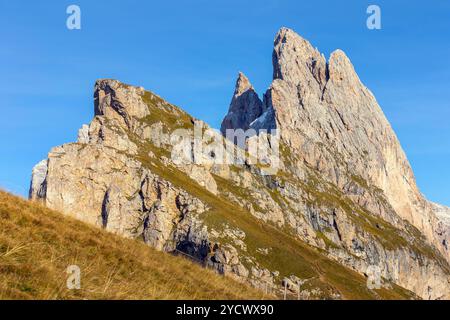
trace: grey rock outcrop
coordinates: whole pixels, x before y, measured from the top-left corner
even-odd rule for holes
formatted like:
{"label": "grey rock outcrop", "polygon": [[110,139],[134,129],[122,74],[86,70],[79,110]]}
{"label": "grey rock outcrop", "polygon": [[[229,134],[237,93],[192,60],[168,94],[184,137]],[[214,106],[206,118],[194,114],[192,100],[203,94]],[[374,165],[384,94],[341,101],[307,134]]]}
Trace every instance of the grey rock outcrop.
{"label": "grey rock outcrop", "polygon": [[34,166],[32,170],[32,174],[31,181],[30,185],[29,198],[33,200],[45,198],[46,194],[46,179],[48,167],[48,160],[44,159]]}
{"label": "grey rock outcrop", "polygon": [[240,129],[245,130],[249,129],[253,121],[262,115],[264,111],[262,102],[259,98],[253,87],[246,76],[241,72],[240,72],[237,80],[234,94],[229,108],[229,112],[223,120],[221,126],[221,132],[225,135],[227,129]]}
{"label": "grey rock outcrop", "polygon": [[89,126],[85,124],[84,123],[80,129],[79,129],[78,133],[77,142],[82,144],[86,144],[89,143]]}

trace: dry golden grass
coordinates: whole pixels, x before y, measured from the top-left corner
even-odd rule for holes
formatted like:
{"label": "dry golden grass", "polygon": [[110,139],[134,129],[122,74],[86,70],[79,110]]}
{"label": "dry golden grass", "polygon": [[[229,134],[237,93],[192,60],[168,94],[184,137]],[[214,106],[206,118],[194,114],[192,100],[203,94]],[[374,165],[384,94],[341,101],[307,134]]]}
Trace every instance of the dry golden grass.
{"label": "dry golden grass", "polygon": [[[264,298],[262,293],[228,278],[220,276],[185,259],[156,251],[137,241],[124,239],[45,208],[37,203],[33,203],[0,191],[0,299],[260,299]],[[68,290],[66,283],[68,276],[66,271],[69,265],[78,265],[81,270],[81,290]]]}

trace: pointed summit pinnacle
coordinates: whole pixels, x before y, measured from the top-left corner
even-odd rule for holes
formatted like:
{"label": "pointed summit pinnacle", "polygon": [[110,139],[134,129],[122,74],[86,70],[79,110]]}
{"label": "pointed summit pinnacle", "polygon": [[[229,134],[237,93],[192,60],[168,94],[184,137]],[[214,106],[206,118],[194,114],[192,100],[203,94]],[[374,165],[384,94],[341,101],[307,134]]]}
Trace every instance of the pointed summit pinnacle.
{"label": "pointed summit pinnacle", "polygon": [[247,77],[241,72],[239,72],[232,101],[231,101],[228,113],[224,119],[221,126],[221,131],[224,135],[227,129],[240,129],[247,130],[252,122],[262,114],[263,110],[263,104]]}

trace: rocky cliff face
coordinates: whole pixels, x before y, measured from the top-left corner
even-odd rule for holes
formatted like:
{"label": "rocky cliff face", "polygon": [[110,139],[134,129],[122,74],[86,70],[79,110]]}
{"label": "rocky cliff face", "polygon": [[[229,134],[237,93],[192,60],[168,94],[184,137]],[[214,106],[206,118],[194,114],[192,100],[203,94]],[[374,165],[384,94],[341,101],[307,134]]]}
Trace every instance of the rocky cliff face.
{"label": "rocky cliff face", "polygon": [[[78,141],[52,149],[48,157],[33,170],[30,197],[44,202],[47,206],[124,236],[139,239],[160,250],[185,253],[206,266],[266,290],[279,291],[285,286],[293,296],[307,299],[328,298],[410,298],[416,295],[426,299],[450,298],[450,272],[448,247],[450,209],[428,202],[418,191],[411,168],[392,129],[370,91],[362,85],[349,60],[342,51],[335,51],[328,61],[306,41],[289,29],[281,29],[275,39],[273,58],[274,79],[262,102],[244,74],[239,74],[229,112],[221,125],[222,134],[228,129],[276,129],[280,136],[280,169],[267,176],[262,165],[247,162],[223,164],[214,145],[227,146],[227,153],[240,151],[204,124],[150,92],[112,80],[97,80],[94,95],[95,116],[89,126],[84,124],[78,135]],[[178,129],[188,134],[187,148],[174,148],[174,134]],[[367,287],[367,278],[374,267],[381,277],[382,287]],[[205,140],[213,142],[199,150],[191,133],[199,129]],[[199,158],[210,160],[200,164],[194,160]]]}

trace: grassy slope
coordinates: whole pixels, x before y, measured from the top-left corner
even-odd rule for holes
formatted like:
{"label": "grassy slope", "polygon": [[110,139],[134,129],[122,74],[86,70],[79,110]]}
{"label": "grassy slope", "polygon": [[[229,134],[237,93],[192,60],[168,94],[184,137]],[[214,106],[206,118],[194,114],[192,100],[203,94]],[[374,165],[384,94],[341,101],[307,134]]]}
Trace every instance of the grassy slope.
{"label": "grassy slope", "polygon": [[[0,299],[247,299],[259,299],[264,298],[260,292],[232,280],[218,275],[186,260],[156,251],[137,241],[124,239],[67,217],[36,204],[0,191]],[[66,268],[70,265],[78,265],[81,270],[81,290],[67,290],[66,285],[67,277]]]}

